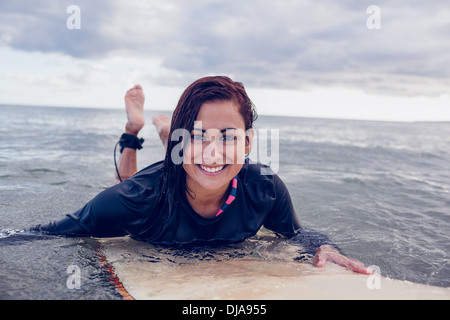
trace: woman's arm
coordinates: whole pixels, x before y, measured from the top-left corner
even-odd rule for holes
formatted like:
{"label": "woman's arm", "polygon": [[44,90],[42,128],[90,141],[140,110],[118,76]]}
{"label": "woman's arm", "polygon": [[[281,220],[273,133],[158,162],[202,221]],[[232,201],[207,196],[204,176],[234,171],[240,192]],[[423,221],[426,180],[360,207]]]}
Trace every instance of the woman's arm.
{"label": "woman's arm", "polygon": [[343,255],[335,248],[329,245],[323,245],[318,248],[314,257],[313,264],[317,267],[321,267],[325,266],[326,262],[329,261],[337,264],[353,271],[353,272],[370,275],[374,273],[374,271],[365,265],[361,262],[355,259],[347,257]]}
{"label": "woman's arm", "polygon": [[325,235],[312,229],[307,229],[303,228],[294,210],[288,190],[282,181],[275,174],[274,181],[277,190],[276,195],[277,202],[272,211],[272,218],[267,226],[270,229],[289,237],[292,242],[302,247],[303,252],[314,255],[313,263],[317,267],[323,267],[327,261],[333,262],[339,265],[358,273],[369,274],[374,273],[361,262],[355,259],[347,257],[341,254],[338,247]]}
{"label": "woman's arm", "polygon": [[314,230],[301,228],[302,229],[297,230],[295,235],[289,240],[293,243],[301,247],[303,252],[309,254],[314,255],[313,261],[314,267],[324,267],[327,262],[332,262],[358,273],[367,274],[371,274],[374,272],[371,270],[361,262],[355,259],[347,257],[340,253],[338,246],[331,241],[327,236]]}

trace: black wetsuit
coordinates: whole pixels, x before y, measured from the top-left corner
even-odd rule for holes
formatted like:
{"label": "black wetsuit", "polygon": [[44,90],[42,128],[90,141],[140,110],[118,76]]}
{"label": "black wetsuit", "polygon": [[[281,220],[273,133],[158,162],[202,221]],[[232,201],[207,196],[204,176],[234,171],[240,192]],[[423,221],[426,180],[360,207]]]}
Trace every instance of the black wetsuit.
{"label": "black wetsuit", "polygon": [[171,197],[161,195],[160,178],[163,172],[163,163],[159,162],[149,166],[123,182],[103,191],[82,208],[58,221],[36,226],[33,230],[54,234],[75,236],[114,237],[129,235],[136,240],[147,241],[156,244],[191,244],[200,243],[217,244],[238,242],[255,235],[262,226],[274,232],[289,238],[297,238],[308,251],[313,251],[322,244],[330,244],[327,237],[317,232],[304,230],[298,220],[287,188],[277,175],[261,175],[259,170],[265,166],[261,164],[251,164],[247,161],[237,176],[237,184],[236,197],[219,216],[209,219],[201,216],[193,210],[187,201],[167,201]]}

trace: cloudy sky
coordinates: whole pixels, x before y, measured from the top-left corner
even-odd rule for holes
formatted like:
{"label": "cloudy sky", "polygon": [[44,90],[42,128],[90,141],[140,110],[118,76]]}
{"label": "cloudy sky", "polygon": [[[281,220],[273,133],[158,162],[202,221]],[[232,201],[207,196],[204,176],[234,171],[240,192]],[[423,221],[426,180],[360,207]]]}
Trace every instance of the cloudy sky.
{"label": "cloudy sky", "polygon": [[[261,114],[271,114],[337,118],[392,120],[450,120],[450,6],[447,0],[381,0],[377,1],[353,0],[344,1],[328,0],[162,0],[158,1],[118,0],[48,0],[44,1],[20,0],[0,0],[0,104],[12,104],[122,108],[124,91],[136,82],[143,85],[147,98],[146,109],[172,110],[184,88],[198,78],[207,75],[222,74],[243,82]],[[80,7],[80,29],[68,29],[67,22],[75,22],[73,12],[66,12],[70,4]],[[379,13],[367,10],[373,3],[380,9]],[[378,20],[380,28],[373,29]]]}

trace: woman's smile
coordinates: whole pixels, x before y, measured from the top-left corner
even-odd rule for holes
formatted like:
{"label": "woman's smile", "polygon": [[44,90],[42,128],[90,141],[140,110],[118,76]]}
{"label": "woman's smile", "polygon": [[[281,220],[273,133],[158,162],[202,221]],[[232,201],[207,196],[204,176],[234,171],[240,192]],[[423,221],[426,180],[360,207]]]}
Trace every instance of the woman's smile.
{"label": "woman's smile", "polygon": [[198,165],[197,165],[204,174],[211,176],[213,176],[221,174],[226,167],[227,165],[214,166]]}

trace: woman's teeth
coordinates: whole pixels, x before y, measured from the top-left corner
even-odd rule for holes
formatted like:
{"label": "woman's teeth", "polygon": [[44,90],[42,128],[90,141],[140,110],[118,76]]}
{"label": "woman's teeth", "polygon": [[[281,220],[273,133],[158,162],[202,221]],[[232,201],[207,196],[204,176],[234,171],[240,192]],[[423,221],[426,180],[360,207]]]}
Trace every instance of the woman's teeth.
{"label": "woman's teeth", "polygon": [[208,172],[212,173],[217,172],[223,169],[224,167],[225,166],[211,167],[207,167],[200,165],[201,169],[207,172]]}

